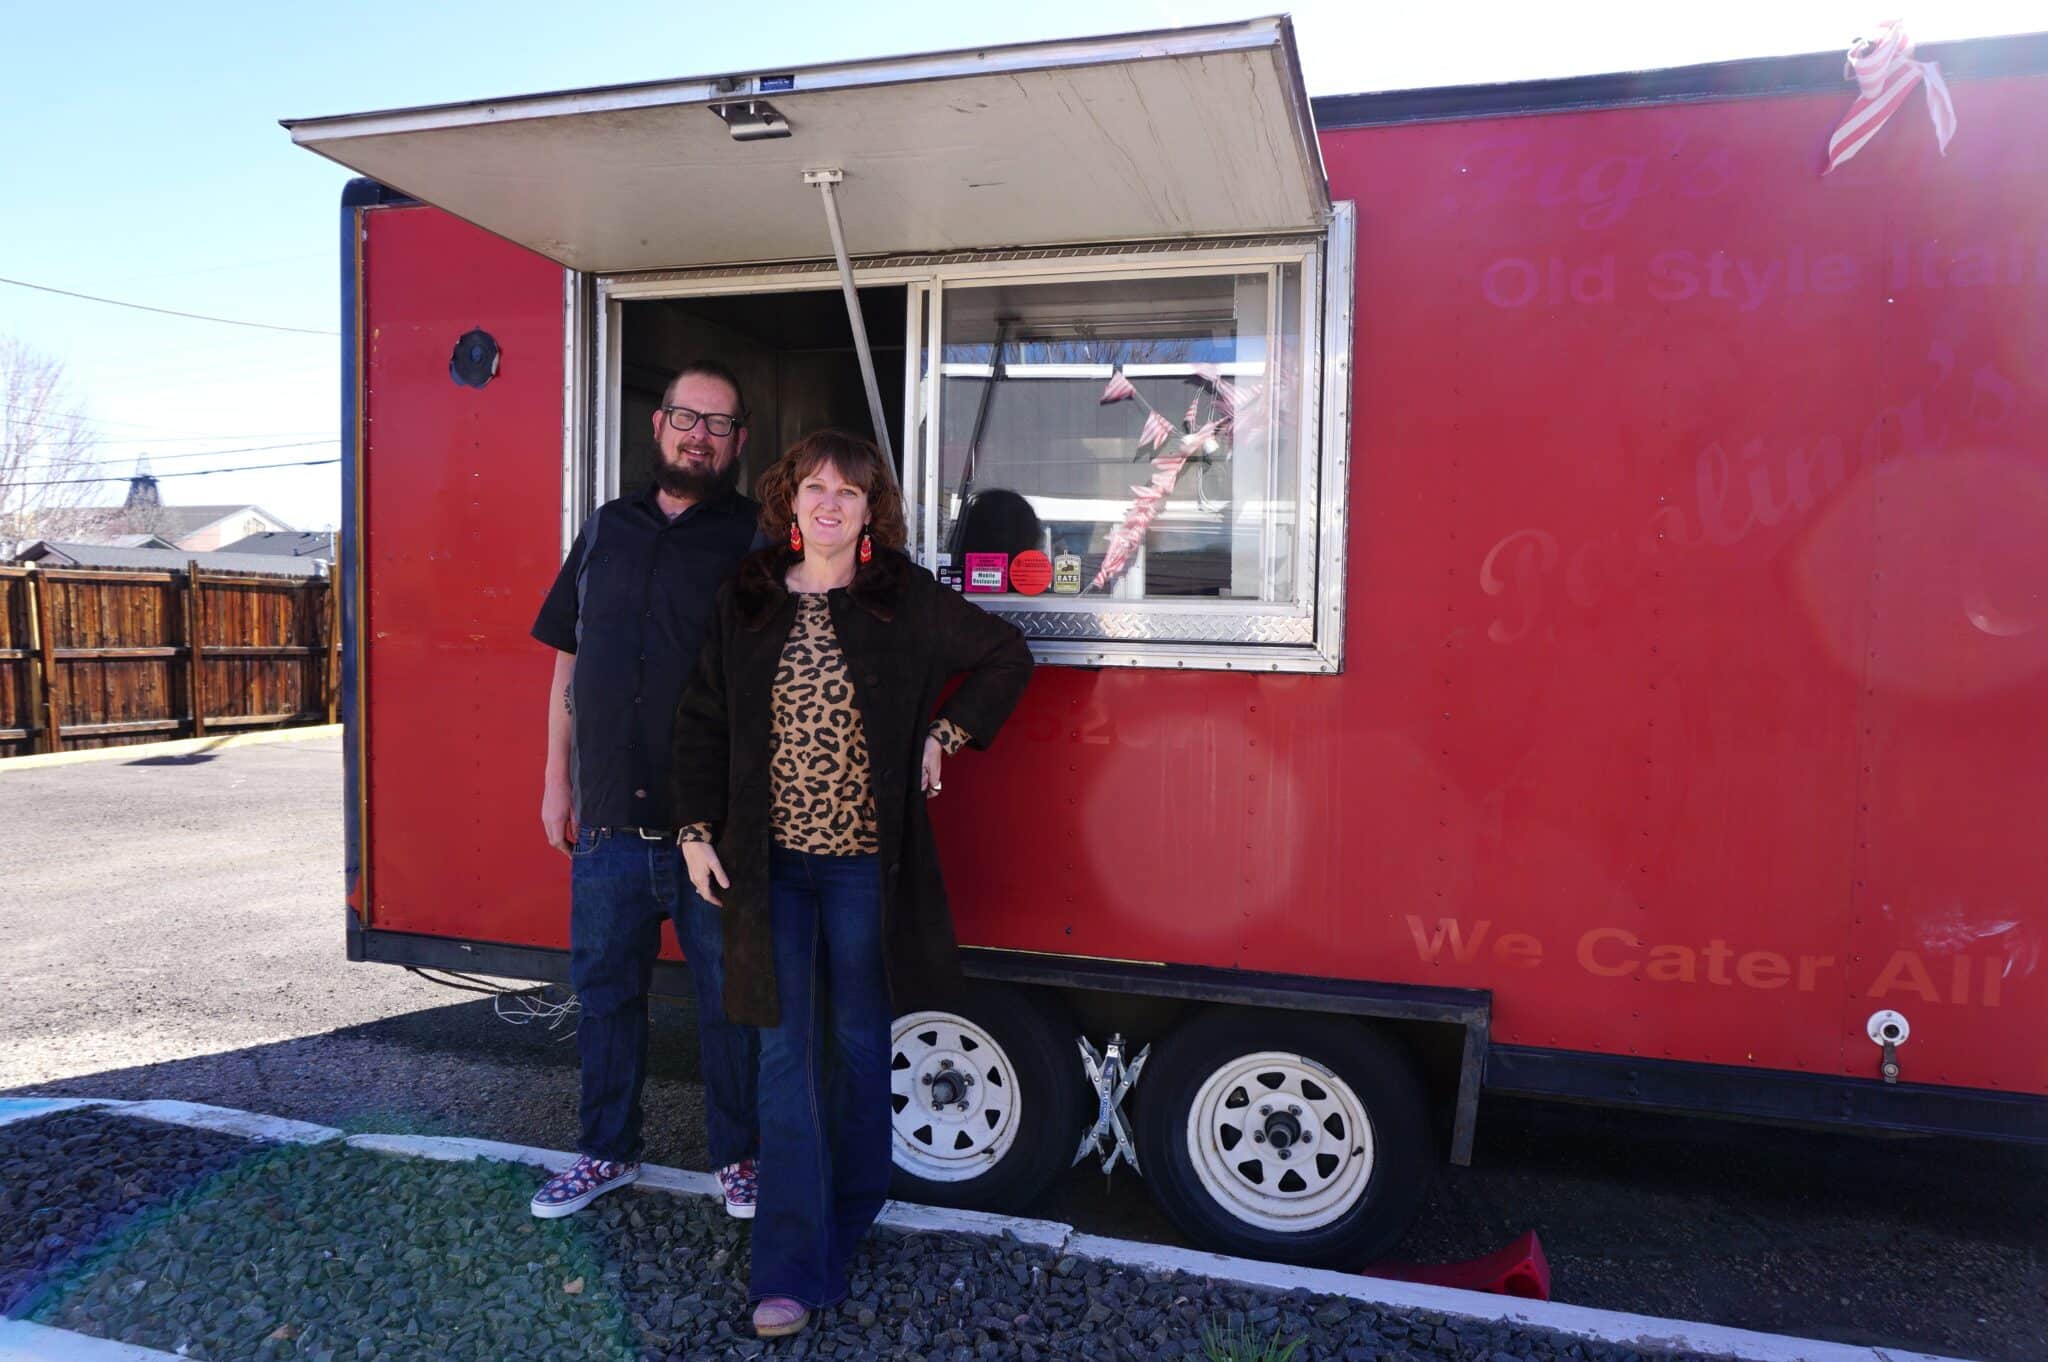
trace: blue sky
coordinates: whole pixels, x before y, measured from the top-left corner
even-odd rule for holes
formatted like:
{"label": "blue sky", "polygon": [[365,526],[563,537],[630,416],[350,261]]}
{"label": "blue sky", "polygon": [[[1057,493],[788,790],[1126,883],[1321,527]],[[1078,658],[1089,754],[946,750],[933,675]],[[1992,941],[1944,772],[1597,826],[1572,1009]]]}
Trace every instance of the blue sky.
{"label": "blue sky", "polygon": [[[1036,0],[1028,6],[819,3],[657,4],[502,0],[495,4],[149,5],[18,5],[6,23],[0,102],[0,276],[162,307],[331,332],[337,316],[336,209],[345,171],[293,145],[276,120],[535,91],[1244,18],[1272,7],[1205,0]],[[2042,27],[2039,0],[1957,0],[1903,7],[1880,0],[1731,0],[1684,24],[1642,18],[1652,7],[1598,3],[1371,5],[1353,0],[1308,0],[1292,7],[1311,94],[1647,68],[1782,52],[1836,50],[1897,7],[1921,42]],[[275,333],[155,316],[0,285],[0,329],[60,360],[100,439],[105,472],[127,474],[146,451],[156,472],[337,456],[339,362],[335,337]],[[339,522],[339,473],[333,466],[165,479],[167,503],[255,501],[302,528]]]}

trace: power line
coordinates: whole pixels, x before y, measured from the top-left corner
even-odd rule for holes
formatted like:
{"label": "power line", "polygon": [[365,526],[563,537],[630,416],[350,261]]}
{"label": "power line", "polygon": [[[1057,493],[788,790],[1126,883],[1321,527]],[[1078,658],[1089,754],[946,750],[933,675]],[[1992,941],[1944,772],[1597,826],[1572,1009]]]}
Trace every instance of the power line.
{"label": "power line", "polygon": [[[338,445],[338,439],[330,437],[323,439],[166,454],[153,454],[138,456],[152,461],[200,458],[215,458],[231,455]],[[92,466],[107,466],[109,460],[86,459],[63,461],[69,463],[81,463]],[[123,480],[141,476],[179,476],[175,473],[151,474],[132,473],[120,475]],[[49,460],[42,460],[41,469],[46,471],[59,465]]]}
{"label": "power line", "polygon": [[337,331],[276,325],[174,310],[81,293],[0,276],[2,284],[108,305],[181,318],[276,332],[328,336],[337,336]]}
{"label": "power line", "polygon": [[332,259],[332,251],[308,251],[289,256],[255,261],[245,260],[187,270],[121,277],[109,282],[120,284],[134,282],[152,282],[166,279],[185,278],[205,274],[254,270],[312,259]]}
{"label": "power line", "polygon": [[[186,437],[202,439],[225,438],[248,438],[249,435],[212,436],[108,418],[87,416],[80,414],[75,419],[88,425],[117,426],[146,431],[161,432],[164,437]],[[43,404],[14,404],[0,403],[0,408],[11,412],[44,410]],[[306,434],[314,432],[261,432],[261,437]],[[14,418],[17,424],[37,424],[20,418]]]}
{"label": "power line", "polygon": [[316,431],[295,431],[291,432],[243,432],[175,437],[94,437],[101,446],[144,446],[151,447],[138,451],[156,457],[188,457],[188,455],[175,453],[158,456],[151,452],[154,446],[162,444],[218,443],[240,439],[281,439],[322,435],[331,440],[335,436]]}
{"label": "power line", "polygon": [[[78,431],[71,424],[30,421],[19,417],[0,417],[0,425],[74,434],[85,440],[98,444],[152,446],[162,444],[193,443],[219,443],[237,439],[311,435],[317,432],[253,432],[176,436],[111,436],[89,431]],[[155,457],[187,457],[191,455],[174,453]],[[198,451],[203,454],[219,451]]]}
{"label": "power line", "polygon": [[[254,471],[268,469],[323,466],[341,463],[340,457],[328,459],[237,466],[203,470],[188,470],[151,475],[158,478],[197,476]],[[14,483],[10,486],[27,488],[131,481],[131,475],[80,478]]]}

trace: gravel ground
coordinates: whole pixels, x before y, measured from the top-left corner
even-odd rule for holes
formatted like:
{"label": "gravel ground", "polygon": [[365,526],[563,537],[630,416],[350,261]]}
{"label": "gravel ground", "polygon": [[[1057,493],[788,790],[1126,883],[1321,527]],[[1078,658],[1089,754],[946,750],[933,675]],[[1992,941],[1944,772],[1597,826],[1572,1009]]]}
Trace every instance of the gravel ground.
{"label": "gravel ground", "polygon": [[143,1133],[119,1132],[129,1138],[108,1139],[107,1118],[63,1113],[0,1129],[0,1315],[17,1315],[38,1286],[75,1267],[79,1257],[130,1228],[137,1218],[213,1178],[246,1156],[247,1141],[210,1132],[132,1122]]}
{"label": "gravel ground", "polygon": [[[338,1147],[195,1144],[194,1132],[112,1114],[80,1111],[0,1128],[0,1178],[23,1189],[19,1208],[67,1246],[63,1268],[35,1267],[29,1319],[214,1362],[301,1357],[323,1362],[374,1362],[422,1356],[495,1362],[522,1359],[896,1358],[972,1362],[1202,1357],[1205,1328],[1300,1344],[1299,1357],[1357,1362],[1643,1362],[1643,1354],[1542,1332],[1377,1310],[1333,1298],[1230,1287],[1185,1275],[1141,1273],[999,1239],[947,1234],[872,1234],[851,1269],[851,1296],[797,1337],[769,1344],[752,1338],[747,1319],[748,1230],[709,1198],[642,1193],[609,1196],[578,1217],[537,1222],[519,1204],[544,1175],[516,1165],[400,1159]],[[0,1272],[18,1273],[16,1235],[6,1240]]]}
{"label": "gravel ground", "polygon": [[[471,1135],[559,1149],[575,1144],[575,1053],[558,1035],[496,1021],[489,1006],[392,969],[342,960],[339,740],[329,738],[142,764],[130,760],[0,773],[0,988],[11,1003],[8,1045],[0,1048],[0,1091],[207,1102],[361,1130]],[[2048,1150],[1953,1140],[1879,1138],[1490,1099],[1482,1105],[1475,1166],[1443,1170],[1398,1257],[1430,1263],[1479,1255],[1532,1227],[1542,1234],[1560,1301],[1867,1344],[2013,1362],[2048,1362]],[[657,1019],[648,1090],[649,1158],[678,1167],[705,1167],[694,1037],[684,1014],[664,1008]],[[1104,1235],[1179,1243],[1137,1178],[1072,1171],[1030,1212]]]}

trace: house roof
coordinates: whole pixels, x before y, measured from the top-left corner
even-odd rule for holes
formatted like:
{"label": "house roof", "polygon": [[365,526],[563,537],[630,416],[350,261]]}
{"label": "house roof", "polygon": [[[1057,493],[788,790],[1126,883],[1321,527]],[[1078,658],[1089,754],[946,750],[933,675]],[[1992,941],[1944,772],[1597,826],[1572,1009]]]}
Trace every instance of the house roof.
{"label": "house roof", "polygon": [[173,505],[105,508],[111,526],[149,531],[171,539],[183,538],[234,516],[254,512],[274,524],[287,525],[282,519],[252,504],[214,504],[210,505]]}
{"label": "house roof", "polygon": [[336,537],[333,532],[311,532],[283,531],[258,533],[221,546],[220,552],[226,552],[316,558],[333,560]]}
{"label": "house roof", "polygon": [[313,558],[293,558],[276,555],[229,552],[195,552],[173,549],[37,541],[26,548],[13,560],[22,563],[34,563],[51,568],[107,568],[181,571],[194,562],[203,570],[311,577],[321,575],[323,563]]}

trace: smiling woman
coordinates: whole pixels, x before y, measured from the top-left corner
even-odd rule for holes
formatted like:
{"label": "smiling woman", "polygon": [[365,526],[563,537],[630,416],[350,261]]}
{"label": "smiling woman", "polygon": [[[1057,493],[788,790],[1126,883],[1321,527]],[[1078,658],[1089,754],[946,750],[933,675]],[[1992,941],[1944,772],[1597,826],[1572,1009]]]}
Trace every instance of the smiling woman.
{"label": "smiling woman", "polygon": [[761,1029],[760,1189],[750,1290],[761,1335],[792,1333],[847,1293],[846,1265],[887,1195],[892,1164],[891,1022],[917,997],[958,997],[964,987],[926,804],[942,790],[942,761],[969,742],[984,748],[1021,697],[1033,664],[1016,629],[966,601],[902,555],[905,527],[893,473],[874,443],[829,429],[801,439],[760,479],[761,523],[772,544],[744,561],[676,716],[676,812],[692,887],[723,910],[726,1014]]}

